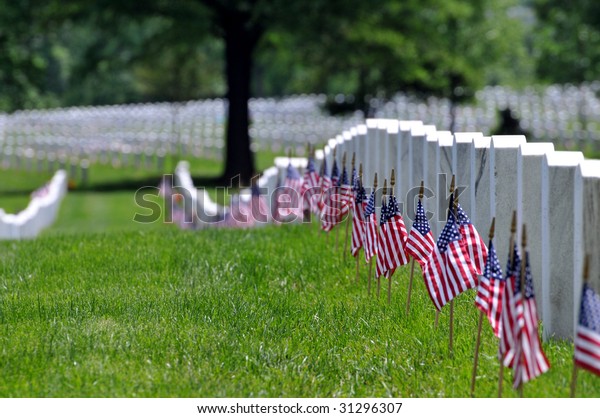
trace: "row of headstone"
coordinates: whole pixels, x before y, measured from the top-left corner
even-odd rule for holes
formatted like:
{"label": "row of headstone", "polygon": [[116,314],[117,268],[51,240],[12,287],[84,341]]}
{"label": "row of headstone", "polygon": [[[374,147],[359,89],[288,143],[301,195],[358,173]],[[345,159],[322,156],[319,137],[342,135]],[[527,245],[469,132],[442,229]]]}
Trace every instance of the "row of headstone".
{"label": "row of headstone", "polygon": [[36,237],[41,231],[49,226],[55,221],[61,202],[67,191],[67,173],[63,170],[58,170],[47,184],[34,192],[28,206],[23,210],[16,214],[7,214],[0,208],[0,239],[26,239]]}
{"label": "row of headstone", "polygon": [[[107,163],[112,163],[115,167],[141,165],[143,160],[161,160],[164,155],[174,154],[219,159],[223,157],[227,104],[225,100],[218,99],[177,103],[138,104],[94,107],[78,107],[61,109],[20,111],[7,115],[0,115],[0,163],[3,167],[14,168],[52,164],[57,161],[73,159]],[[322,95],[307,95],[279,99],[252,99],[249,104],[252,123],[249,130],[254,150],[269,149],[276,152],[295,147],[297,156],[305,153],[305,143],[317,144],[324,135],[330,136],[360,122],[363,115],[359,113],[342,117],[327,116],[322,110],[326,97]]]}
{"label": "row of headstone", "polygon": [[[516,210],[519,227],[515,238],[520,245],[522,223],[526,225],[531,263],[544,337],[571,338],[574,330],[582,280],[582,265],[585,252],[591,254],[590,277],[592,285],[600,290],[600,260],[595,256],[600,250],[600,160],[585,160],[581,151],[555,151],[553,143],[529,143],[524,136],[485,136],[480,132],[459,132],[437,131],[435,127],[421,122],[390,119],[368,119],[365,124],[358,125],[329,140],[322,153],[330,168],[335,148],[337,162],[340,166],[343,153],[347,154],[346,167],[350,171],[352,153],[356,156],[356,167],[362,163],[364,187],[372,187],[376,172],[379,180],[378,187],[382,188],[384,177],[389,179],[392,167],[396,173],[395,194],[404,205],[403,212],[408,226],[413,224],[415,201],[422,180],[425,187],[424,206],[429,215],[433,233],[437,237],[445,224],[451,177],[455,174],[461,204],[482,236],[486,238],[492,219],[496,219],[495,243],[503,268],[508,264],[511,216]],[[277,165],[279,176],[283,176],[286,165],[284,157]]]}
{"label": "row of headstone", "polygon": [[600,82],[577,85],[553,85],[545,87],[529,88],[519,91],[506,87],[499,86],[487,87],[477,92],[473,103],[458,104],[452,105],[448,99],[429,98],[425,100],[399,93],[377,110],[376,117],[383,118],[399,118],[424,121],[441,129],[448,129],[454,124],[454,131],[467,131],[478,130],[488,135],[496,130],[501,122],[498,111],[506,108],[517,124],[516,128],[528,133],[529,141],[551,141],[561,148],[578,149],[587,146],[596,149],[600,149],[600,100],[598,96],[600,89]]}

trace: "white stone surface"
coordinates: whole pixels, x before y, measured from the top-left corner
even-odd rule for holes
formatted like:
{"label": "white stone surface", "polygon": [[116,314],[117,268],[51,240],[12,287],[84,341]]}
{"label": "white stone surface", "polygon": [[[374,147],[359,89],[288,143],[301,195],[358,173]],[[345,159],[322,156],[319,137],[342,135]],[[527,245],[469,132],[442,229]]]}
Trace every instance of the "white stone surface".
{"label": "white stone surface", "polygon": [[573,284],[578,280],[575,276],[579,268],[576,264],[574,250],[577,240],[581,241],[581,234],[577,229],[577,218],[575,213],[576,199],[576,190],[582,186],[575,181],[581,181],[581,177],[576,175],[583,160],[583,154],[579,152],[557,151],[545,155],[544,160],[542,179],[542,277],[543,286],[541,298],[544,320],[543,332],[545,337],[569,338],[573,336],[575,316],[575,300],[576,292]]}
{"label": "white stone surface", "polygon": [[492,217],[496,216],[496,226],[495,241],[501,266],[505,267],[508,260],[510,237],[510,229],[513,213],[517,208],[517,201],[519,197],[517,193],[517,168],[519,147],[527,142],[523,135],[516,136],[506,135],[499,136],[492,136],[490,151],[490,196],[491,200],[490,217],[487,221],[483,219],[483,223],[489,225]]}
{"label": "white stone surface", "polygon": [[583,261],[585,253],[590,254],[589,261],[589,279],[590,283],[599,294],[600,292],[600,259],[598,256],[600,249],[600,160],[584,160],[580,165],[576,175],[582,179],[576,181],[576,185],[582,184],[581,189],[576,189],[576,201],[575,214],[581,213],[581,220],[576,219],[576,222],[580,221],[582,227],[575,230],[580,231],[582,235],[581,239],[575,239],[575,279],[574,286],[576,298],[575,297],[576,306],[580,298]]}
{"label": "white stone surface", "polygon": [[[542,175],[545,154],[554,152],[554,145],[550,143],[527,143],[521,145],[518,152],[517,179],[518,196],[516,209],[518,222],[527,226],[528,244],[530,255],[530,262],[534,283],[534,287],[540,301],[543,287],[542,276]],[[539,304],[538,312],[541,319],[544,317],[543,306]],[[518,228],[517,243],[521,242],[522,228]]]}
{"label": "white stone surface", "polygon": [[[437,188],[438,174],[439,142],[441,138],[443,143],[447,143],[452,141],[452,133],[449,131],[437,131],[426,136],[426,144],[424,150],[424,159],[426,159],[428,168],[424,180],[423,178],[425,188],[424,193],[423,205],[426,212],[429,212],[430,218],[430,222],[434,221],[438,215],[438,209],[437,205],[438,199],[438,192]],[[430,224],[435,237],[439,236],[438,226],[437,222]],[[420,185],[420,179],[416,179],[418,184]]]}
{"label": "white stone surface", "polygon": [[429,221],[437,239],[447,219],[447,211],[450,197],[449,192],[452,176],[452,149],[454,145],[454,138],[443,136],[438,141],[438,150],[436,156],[436,163],[437,171],[435,192],[437,196],[436,208],[429,208],[434,213],[434,217]]}
{"label": "white stone surface", "polygon": [[[474,138],[474,177],[475,199],[476,204],[471,209],[471,215],[474,219],[474,223],[478,231],[486,231],[492,221],[491,210],[490,170],[489,168],[491,137]],[[495,243],[498,253],[500,251]],[[502,249],[502,251],[507,251],[507,249]]]}
{"label": "white stone surface", "polygon": [[397,161],[396,166],[399,167],[400,174],[398,186],[398,194],[405,197],[410,187],[409,185],[409,174],[412,169],[412,162],[409,156],[409,150],[410,132],[413,126],[421,126],[424,124],[420,121],[408,120],[399,120],[399,127],[400,132],[399,137],[399,151],[397,155]]}
{"label": "white stone surface", "polygon": [[364,171],[363,174],[363,183],[367,186],[371,187],[374,179],[374,174],[377,170],[379,165],[379,161],[380,149],[378,145],[378,133],[379,119],[366,119],[367,133],[367,144],[365,152],[365,162],[363,166]]}
{"label": "white stone surface", "polygon": [[475,205],[475,155],[474,142],[475,138],[483,138],[482,132],[458,132],[453,134],[455,145],[453,148],[453,172],[456,177],[456,186],[460,191],[460,202],[462,207],[470,218],[473,223],[475,222],[475,214],[473,208]]}

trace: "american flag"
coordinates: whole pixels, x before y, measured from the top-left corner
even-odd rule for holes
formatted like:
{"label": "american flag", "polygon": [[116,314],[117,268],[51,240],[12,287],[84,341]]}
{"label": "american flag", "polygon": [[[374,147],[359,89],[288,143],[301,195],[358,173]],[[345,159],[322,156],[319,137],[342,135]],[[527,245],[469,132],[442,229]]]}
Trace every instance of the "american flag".
{"label": "american flag", "polygon": [[353,195],[353,188],[349,180],[347,171],[345,167],[343,168],[342,177],[340,183],[340,192],[341,196],[340,199],[342,204],[341,211],[341,218],[340,223],[349,212],[352,205]]}
{"label": "american flag", "polygon": [[466,247],[468,251],[470,259],[477,274],[482,275],[485,267],[488,250],[483,240],[465,212],[458,203],[457,208],[459,231],[462,237],[462,239],[466,241]]}
{"label": "american flag", "polygon": [[323,201],[323,206],[321,209],[321,228],[325,231],[329,231],[339,223],[341,206],[340,199],[340,181],[339,172],[336,160],[334,158],[331,175],[331,185],[325,193]]}
{"label": "american flag", "polygon": [[386,260],[382,252],[384,243],[383,228],[387,222],[389,218],[389,214],[387,210],[387,206],[385,201],[385,197],[382,197],[382,202],[381,206],[380,213],[379,233],[377,237],[377,244],[378,254],[376,262],[376,277],[384,276],[388,269]]}
{"label": "american flag", "polygon": [[318,194],[317,203],[315,207],[315,215],[319,216],[322,212],[325,205],[325,199],[329,192],[329,190],[332,186],[332,181],[330,176],[327,170],[327,162],[324,157],[321,168],[322,174],[320,177],[320,185],[319,183],[320,194]]}
{"label": "american flag", "polygon": [[579,318],[575,339],[575,349],[574,356],[576,365],[600,376],[600,296],[585,282],[583,288]]}
{"label": "american flag", "polygon": [[268,222],[270,213],[268,205],[264,195],[262,195],[260,190],[257,184],[253,184],[251,187],[251,215],[254,221],[258,223],[264,224]]}
{"label": "american flag", "polygon": [[313,155],[309,156],[307,167],[304,173],[302,187],[301,191],[303,199],[303,208],[313,210],[313,206],[315,202],[313,198],[317,193],[319,185],[320,177],[315,169],[315,163]]}
{"label": "american flag", "polygon": [[409,259],[405,246],[408,236],[404,222],[400,212],[395,195],[390,195],[387,206],[382,205],[382,220],[379,234],[377,268],[379,272],[380,258],[382,261],[382,272],[386,273],[386,277],[390,277],[399,266],[407,264]]}
{"label": "american flag", "polygon": [[353,216],[352,225],[352,234],[351,251],[353,256],[356,257],[363,246],[363,244],[365,237],[365,227],[366,225],[364,220],[365,214],[367,197],[364,189],[356,173],[353,173],[354,183]]}
{"label": "american flag", "polygon": [[461,293],[476,286],[477,275],[473,268],[464,242],[461,238],[454,213],[449,211],[447,223],[441,233],[437,243],[423,267],[423,277],[429,294],[437,310],[441,310],[443,306]]}
{"label": "american flag", "polygon": [[368,201],[365,212],[365,229],[364,252],[366,261],[368,264],[372,257],[377,254],[377,223],[375,207],[375,190],[373,190]]}
{"label": "american flag", "polygon": [[279,215],[285,218],[286,217],[292,216],[302,219],[302,210],[300,197],[302,188],[302,178],[296,168],[290,163],[287,168],[285,177],[283,187],[279,195]]}
{"label": "american flag", "polygon": [[407,240],[406,247],[407,251],[422,267],[432,252],[435,245],[435,241],[420,198],[418,201],[415,219]]}
{"label": "american flag", "polygon": [[483,275],[479,277],[475,302],[476,307],[487,316],[495,336],[500,338],[500,319],[502,298],[505,282],[501,268],[493,242],[489,241],[488,253]]}
{"label": "american flag", "polygon": [[525,251],[525,261],[524,296],[521,291],[520,280],[517,283],[515,294],[517,302],[517,337],[520,343],[517,347],[517,358],[514,366],[513,379],[514,388],[535,378],[548,371],[550,366],[546,356],[543,350],[539,335],[538,326],[539,321],[534,293],[533,280],[531,273],[529,262],[529,254]]}
{"label": "american flag", "polygon": [[255,222],[252,212],[252,207],[250,202],[242,201],[239,195],[234,195],[231,199],[229,209],[225,215],[224,220],[224,224],[223,226],[231,228],[246,228],[254,226]]}
{"label": "american flag", "polygon": [[516,244],[514,244],[513,251],[513,261],[511,265],[510,254],[506,272],[506,276],[504,290],[501,301],[499,331],[500,329],[499,354],[499,358],[506,367],[513,367],[514,360],[517,350],[517,341],[516,336],[517,318],[518,314],[517,309],[516,281],[519,280],[521,265],[521,258]]}

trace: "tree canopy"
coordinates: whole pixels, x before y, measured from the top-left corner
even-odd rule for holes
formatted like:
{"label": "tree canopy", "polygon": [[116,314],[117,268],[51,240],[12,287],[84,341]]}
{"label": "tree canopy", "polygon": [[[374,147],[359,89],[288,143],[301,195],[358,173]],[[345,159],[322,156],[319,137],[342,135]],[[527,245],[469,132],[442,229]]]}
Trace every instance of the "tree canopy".
{"label": "tree canopy", "polygon": [[130,0],[100,0],[94,3],[81,0],[32,0],[16,2],[0,0],[0,50],[4,59],[0,62],[0,110],[55,106],[107,104],[148,101],[180,101],[222,96],[229,100],[225,178],[240,174],[244,180],[253,174],[247,102],[251,96],[277,96],[296,93],[344,93],[354,98],[354,105],[369,115],[373,98],[387,98],[400,91],[425,96],[447,97],[453,103],[470,99],[476,90],[487,84],[523,85],[541,80],[551,82],[576,82],[594,79],[600,58],[596,43],[600,42],[600,7],[589,1],[539,0],[370,0],[151,0],[141,3]]}

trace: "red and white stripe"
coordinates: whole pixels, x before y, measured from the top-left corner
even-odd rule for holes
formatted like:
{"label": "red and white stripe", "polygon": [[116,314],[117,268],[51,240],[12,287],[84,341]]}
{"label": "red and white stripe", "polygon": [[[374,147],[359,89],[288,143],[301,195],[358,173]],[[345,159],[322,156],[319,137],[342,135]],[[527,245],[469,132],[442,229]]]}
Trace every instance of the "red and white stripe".
{"label": "red and white stripe", "polygon": [[351,252],[354,257],[356,257],[363,246],[363,243],[365,239],[366,229],[366,224],[364,220],[365,209],[366,207],[366,203],[365,201],[357,203],[353,202],[352,234],[351,247]]}

